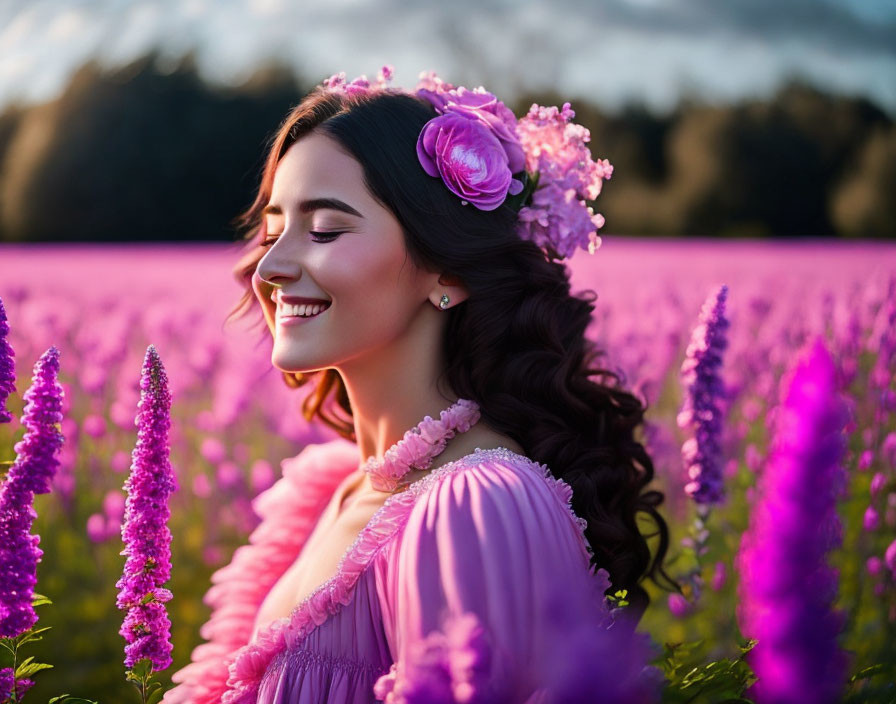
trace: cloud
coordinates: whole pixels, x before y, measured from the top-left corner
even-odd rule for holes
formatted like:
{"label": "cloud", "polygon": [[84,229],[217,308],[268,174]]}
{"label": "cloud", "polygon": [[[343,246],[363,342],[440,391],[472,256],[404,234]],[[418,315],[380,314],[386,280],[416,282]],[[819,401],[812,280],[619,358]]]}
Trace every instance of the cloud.
{"label": "cloud", "polygon": [[[97,0],[72,7],[68,0],[35,0],[28,6],[0,11],[0,63],[10,62],[16,70],[4,70],[0,103],[16,93],[42,100],[61,89],[73,69],[94,55],[109,63],[127,62],[156,45],[171,56],[195,48],[201,71],[215,81],[243,80],[260,62],[273,58],[292,65],[313,81],[344,69],[348,75],[373,74],[384,63],[395,64],[397,85],[412,84],[421,70],[434,69],[453,83],[488,86],[508,98],[524,90],[556,88],[559,92],[592,97],[611,109],[634,97],[660,110],[673,106],[683,90],[720,100],[767,93],[785,76],[803,74],[840,91],[869,94],[896,111],[896,8],[886,11],[886,0],[527,0],[454,0],[450,3],[415,0],[337,0],[295,3],[287,0],[145,0],[141,1]],[[27,76],[22,66],[41,66],[40,76]]]}

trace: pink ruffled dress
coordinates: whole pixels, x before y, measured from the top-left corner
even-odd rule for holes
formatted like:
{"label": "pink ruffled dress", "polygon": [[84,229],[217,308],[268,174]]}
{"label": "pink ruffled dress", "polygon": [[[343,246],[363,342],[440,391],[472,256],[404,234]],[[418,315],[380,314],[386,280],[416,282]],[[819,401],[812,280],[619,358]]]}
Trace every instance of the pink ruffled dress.
{"label": "pink ruffled dress", "polygon": [[[283,462],[283,477],[254,500],[253,507],[262,520],[245,545],[237,549],[230,564],[216,571],[204,600],[213,612],[199,632],[208,642],[194,648],[192,662],[172,676],[177,686],[165,694],[163,704],[299,704],[425,701],[480,701],[539,702],[544,692],[537,677],[539,660],[552,645],[551,618],[541,606],[558,590],[584,590],[591,574],[584,522],[571,512],[571,487],[550,475],[547,467],[504,448],[480,450],[442,466],[387,499],[344,554],[335,574],[286,616],[259,630],[251,642],[256,616],[266,595],[298,556],[337,486],[358,467],[358,448],[342,439],[305,448],[299,455]],[[491,699],[475,696],[489,690]]]}

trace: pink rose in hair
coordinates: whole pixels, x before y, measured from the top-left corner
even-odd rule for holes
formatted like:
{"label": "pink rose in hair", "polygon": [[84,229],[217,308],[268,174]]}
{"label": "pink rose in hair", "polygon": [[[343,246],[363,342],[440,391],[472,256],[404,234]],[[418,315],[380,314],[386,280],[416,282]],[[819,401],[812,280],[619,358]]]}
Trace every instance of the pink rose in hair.
{"label": "pink rose in hair", "polygon": [[519,173],[526,168],[526,157],[516,130],[517,121],[512,111],[508,108],[492,94],[481,88],[471,91],[462,87],[445,94],[447,103],[442,110],[446,113],[453,113],[462,115],[471,119],[478,119],[491,129],[502,145],[508,157],[509,167],[512,173]]}
{"label": "pink rose in hair", "polygon": [[483,121],[472,119],[453,113],[446,113],[429,121],[423,128],[417,142],[417,155],[426,173],[434,177],[441,177],[449,190],[482,210],[494,210],[504,201],[508,193],[517,194],[522,190],[522,183],[512,178],[508,156],[497,136]]}

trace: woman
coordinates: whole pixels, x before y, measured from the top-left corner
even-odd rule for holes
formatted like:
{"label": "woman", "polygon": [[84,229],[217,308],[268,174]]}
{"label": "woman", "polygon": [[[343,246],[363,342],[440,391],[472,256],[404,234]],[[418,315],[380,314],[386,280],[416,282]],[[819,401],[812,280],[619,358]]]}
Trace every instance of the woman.
{"label": "woman", "polygon": [[[570,122],[571,110],[535,109],[521,122],[489,92],[456,88],[429,74],[412,94],[386,86],[392,71],[386,66],[375,84],[334,75],[310,94],[290,113],[273,142],[256,200],[245,216],[252,247],[236,271],[253,291],[274,338],[272,361],[293,388],[315,382],[302,408],[307,419],[320,419],[345,438],[307,449],[284,464],[284,478],[255,501],[262,524],[214,578],[205,600],[214,610],[190,665],[176,674],[165,702],[546,701],[564,687],[559,647],[576,623],[603,624],[598,607],[605,590],[628,589],[632,627],[648,603],[639,581],[660,571],[667,544],[667,526],[655,509],[663,495],[641,491],[654,475],[650,458],[632,436],[645,411],[633,395],[589,378],[615,375],[588,365],[598,355],[585,336],[595,299],[570,296],[567,269],[555,261],[579,243],[593,251],[601,218],[585,207],[612,169],[587,154],[587,133]],[[654,560],[634,521],[638,510],[651,514],[661,540]]]}

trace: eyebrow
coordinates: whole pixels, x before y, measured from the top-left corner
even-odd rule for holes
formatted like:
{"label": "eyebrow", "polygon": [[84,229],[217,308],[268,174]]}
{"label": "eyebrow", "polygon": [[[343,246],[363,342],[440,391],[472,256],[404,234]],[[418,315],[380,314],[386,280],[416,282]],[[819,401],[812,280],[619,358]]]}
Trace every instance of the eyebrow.
{"label": "eyebrow", "polygon": [[[333,198],[317,198],[306,200],[299,203],[299,210],[304,214],[310,213],[322,209],[327,209],[340,211],[354,216],[363,218],[362,214],[343,201]],[[263,217],[269,214],[282,215],[282,209],[279,205],[269,204],[264,207],[262,214]]]}

